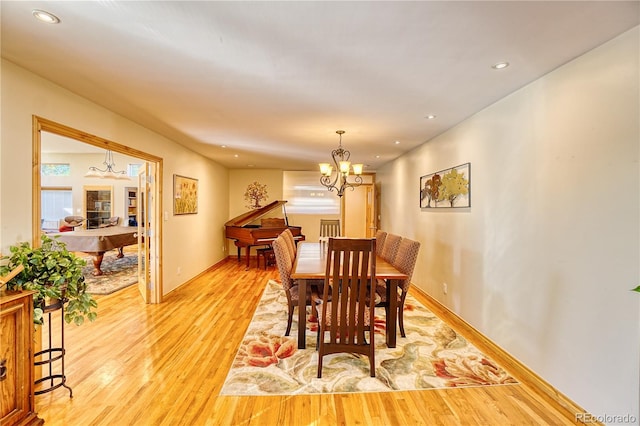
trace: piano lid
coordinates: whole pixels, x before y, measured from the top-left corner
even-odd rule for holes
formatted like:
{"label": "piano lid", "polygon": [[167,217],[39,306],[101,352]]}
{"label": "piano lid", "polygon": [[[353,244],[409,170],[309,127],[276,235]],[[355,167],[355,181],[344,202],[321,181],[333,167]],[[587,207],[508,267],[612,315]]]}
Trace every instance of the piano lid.
{"label": "piano lid", "polygon": [[273,210],[287,203],[287,200],[276,200],[263,207],[242,214],[238,216],[233,218],[224,224],[227,226],[232,226],[241,227],[246,225],[259,219]]}

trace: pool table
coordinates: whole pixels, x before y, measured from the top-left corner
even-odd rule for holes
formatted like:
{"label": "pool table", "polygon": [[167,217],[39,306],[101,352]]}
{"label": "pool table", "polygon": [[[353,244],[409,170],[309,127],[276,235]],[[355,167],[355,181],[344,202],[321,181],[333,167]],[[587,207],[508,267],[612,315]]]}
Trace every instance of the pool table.
{"label": "pool table", "polygon": [[105,252],[115,249],[118,250],[117,258],[121,258],[124,256],[123,249],[126,246],[138,244],[137,227],[110,226],[108,227],[93,229],[80,229],[72,231],[49,234],[48,235],[66,244],[67,250],[72,251],[84,252],[93,256],[94,271],[92,273],[97,276],[104,274],[100,268],[103,258]]}

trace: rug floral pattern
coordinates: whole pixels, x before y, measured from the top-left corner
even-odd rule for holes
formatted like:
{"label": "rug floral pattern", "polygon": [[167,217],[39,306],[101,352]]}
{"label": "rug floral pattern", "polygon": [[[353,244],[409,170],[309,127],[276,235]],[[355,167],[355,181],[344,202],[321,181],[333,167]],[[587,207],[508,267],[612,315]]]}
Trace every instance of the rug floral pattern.
{"label": "rug floral pattern", "polygon": [[88,293],[96,295],[106,295],[127,287],[138,282],[138,271],[137,267],[138,261],[136,253],[126,253],[123,258],[117,258],[117,250],[113,250],[105,253],[101,267],[104,275],[94,276],[92,273],[94,269],[92,257],[84,254],[82,257],[87,263],[83,270]]}
{"label": "rug floral pattern", "polygon": [[221,395],[309,394],[314,393],[374,392],[511,384],[517,383],[510,375],[409,295],[405,303],[404,321],[407,338],[398,335],[397,348],[387,348],[385,342],[384,308],[376,308],[375,333],[376,355],[376,377],[370,377],[368,359],[363,356],[348,354],[334,354],[325,356],[322,379],[317,379],[316,322],[308,316],[306,337],[307,349],[297,350],[297,312],[294,316],[291,336],[284,336],[287,313],[286,295],[278,282],[272,280],[268,283],[221,391]]}

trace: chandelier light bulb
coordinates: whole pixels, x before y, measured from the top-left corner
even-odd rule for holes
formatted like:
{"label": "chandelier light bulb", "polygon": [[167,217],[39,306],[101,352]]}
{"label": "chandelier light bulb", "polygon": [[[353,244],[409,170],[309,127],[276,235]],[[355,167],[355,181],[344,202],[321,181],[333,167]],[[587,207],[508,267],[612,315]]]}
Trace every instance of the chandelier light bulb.
{"label": "chandelier light bulb", "polygon": [[329,163],[319,163],[320,171],[322,175],[330,175],[331,173],[331,167]]}

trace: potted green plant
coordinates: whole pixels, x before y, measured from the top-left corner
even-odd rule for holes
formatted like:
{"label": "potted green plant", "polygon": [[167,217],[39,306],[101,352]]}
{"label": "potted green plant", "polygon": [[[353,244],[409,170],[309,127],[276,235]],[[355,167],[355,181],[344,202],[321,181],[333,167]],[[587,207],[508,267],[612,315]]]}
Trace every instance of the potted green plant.
{"label": "potted green plant", "polygon": [[79,325],[83,324],[85,317],[90,321],[94,321],[97,315],[94,309],[97,308],[97,302],[90,294],[86,293],[87,286],[82,271],[87,262],[67,250],[64,243],[43,233],[40,247],[35,248],[30,246],[28,242],[23,242],[10,247],[11,255],[0,258],[4,261],[0,269],[0,275],[5,275],[21,264],[24,269],[6,284],[8,290],[34,290],[34,322],[42,325],[45,306],[55,305],[56,301],[63,300],[68,302],[65,308],[65,322]]}

